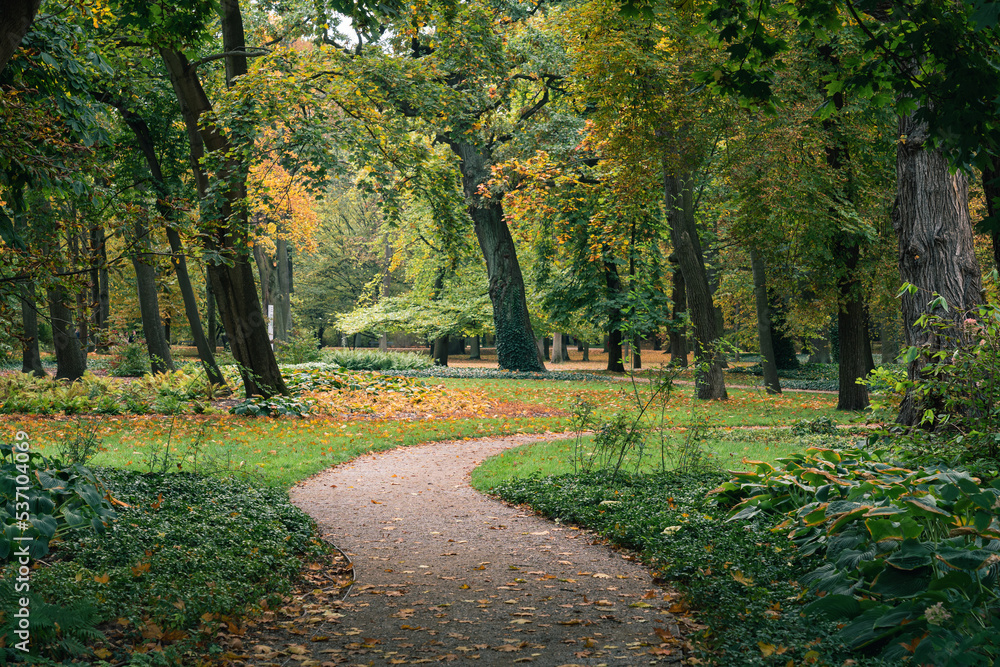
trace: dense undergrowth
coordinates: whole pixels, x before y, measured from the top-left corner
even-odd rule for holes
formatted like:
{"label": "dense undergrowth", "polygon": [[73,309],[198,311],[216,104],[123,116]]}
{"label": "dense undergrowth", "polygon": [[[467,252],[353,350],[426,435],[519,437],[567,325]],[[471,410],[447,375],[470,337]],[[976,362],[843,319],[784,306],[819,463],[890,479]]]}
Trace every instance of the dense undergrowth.
{"label": "dense undergrowth", "polygon": [[[32,655],[50,660],[77,659],[136,665],[200,664],[199,656],[208,657],[222,650],[213,642],[220,624],[239,628],[241,616],[286,592],[306,555],[318,555],[323,548],[315,538],[310,518],[291,504],[284,490],[255,485],[235,478],[224,479],[187,474],[147,474],[106,468],[96,471],[114,498],[127,506],[117,505],[118,517],[103,535],[79,530],[52,544],[52,551],[31,571]],[[6,657],[18,655],[10,646],[17,598],[13,589],[14,569],[12,564],[3,568],[0,580],[0,636],[7,635]]]}

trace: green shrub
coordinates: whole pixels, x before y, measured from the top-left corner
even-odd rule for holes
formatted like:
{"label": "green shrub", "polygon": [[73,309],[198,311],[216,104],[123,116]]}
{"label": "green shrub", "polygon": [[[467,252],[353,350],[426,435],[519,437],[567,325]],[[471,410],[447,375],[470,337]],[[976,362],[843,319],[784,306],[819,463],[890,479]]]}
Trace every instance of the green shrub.
{"label": "green shrub", "polygon": [[132,340],[125,334],[120,333],[113,335],[109,363],[110,374],[117,377],[140,377],[150,370],[150,362],[146,345],[144,338],[134,334]]}
{"label": "green shrub", "polygon": [[321,351],[321,358],[323,362],[336,365],[349,370],[381,371],[394,370],[416,370],[428,368],[433,366],[433,360],[427,355],[405,352],[382,352],[377,350],[359,349],[351,350],[331,349]]}
{"label": "green shrub", "polygon": [[775,528],[789,533],[803,556],[818,556],[822,563],[798,581],[824,595],[804,608],[807,614],[845,624],[838,637],[853,648],[880,652],[885,660],[912,660],[913,664],[956,665],[993,664],[1000,656],[1000,642],[995,631],[1000,625],[1000,482],[984,487],[966,472],[939,467],[909,469],[882,462],[866,450],[809,449],[806,453],[779,460],[779,467],[757,461],[756,470],[739,474],[715,490],[721,501],[735,504],[730,516],[744,520],[776,513],[783,521]]}
{"label": "green shrub", "polygon": [[275,341],[275,355],[278,362],[282,364],[301,364],[320,360],[320,351],[315,337],[309,334],[303,334],[297,331],[288,342]]}
{"label": "green shrub", "polygon": [[[189,664],[191,653],[210,654],[218,622],[224,617],[235,620],[266,599],[274,603],[277,596],[287,592],[301,565],[300,556],[318,553],[323,548],[314,536],[311,519],[291,504],[285,491],[271,488],[258,488],[243,480],[202,476],[188,473],[149,474],[111,469],[96,470],[116,498],[127,504],[105,535],[80,535],[63,543],[45,567],[32,572],[32,628],[34,632],[36,602],[72,610],[91,610],[94,622],[113,623],[116,631],[124,634],[110,648],[116,652],[110,664],[142,664],[140,654],[125,655],[115,646],[148,643],[142,633],[164,634],[160,664]],[[0,595],[11,574],[9,570],[0,573]]]}
{"label": "green shrub", "polygon": [[[102,535],[115,514],[105,490],[91,470],[78,463],[67,465],[49,459],[29,449],[23,439],[14,444],[0,444],[0,556],[0,560],[14,559],[15,548],[26,545],[32,558],[40,558],[49,552],[50,544],[64,539],[74,532],[89,531]],[[18,541],[27,536],[29,541]]]}
{"label": "green shrub", "polygon": [[[995,469],[1000,463],[1000,304],[988,303],[969,313],[956,331],[952,317],[922,315],[913,326],[933,331],[942,349],[934,350],[924,347],[911,347],[903,352],[902,362],[921,364],[920,377],[914,381],[900,375],[894,377],[883,374],[876,378],[876,388],[881,390],[876,407],[881,409],[878,416],[895,418],[895,406],[907,396],[913,401],[920,416],[920,427],[901,432],[897,430],[883,433],[884,442],[909,459],[918,462],[934,460],[964,465],[978,461]],[[939,296],[934,303],[948,314],[947,305]]]}
{"label": "green shrub", "polygon": [[245,400],[230,408],[230,414],[245,416],[304,416],[308,414],[311,408],[311,403],[294,397],[277,395],[269,398],[253,397]]}

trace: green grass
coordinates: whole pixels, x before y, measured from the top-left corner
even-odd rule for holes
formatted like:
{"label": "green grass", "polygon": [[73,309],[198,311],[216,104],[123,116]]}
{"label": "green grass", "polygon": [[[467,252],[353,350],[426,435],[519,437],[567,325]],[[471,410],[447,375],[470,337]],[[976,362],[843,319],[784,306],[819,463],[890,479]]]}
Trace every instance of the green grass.
{"label": "green grass", "polygon": [[[4,417],[0,424],[0,437],[10,437],[19,429],[25,430],[41,453],[48,453],[75,432],[77,419],[94,428],[106,450],[93,459],[95,464],[143,471],[162,468],[163,455],[168,446],[167,467],[171,470],[203,470],[221,466],[253,471],[266,484],[285,488],[322,470],[365,453],[429,441],[505,434],[562,431],[571,427],[568,413],[566,417],[447,419],[397,422],[322,418],[251,418],[226,415],[58,418],[16,415]],[[690,386],[677,389],[668,407],[667,417],[675,426],[689,425],[696,416],[723,426],[789,424],[827,414],[843,422],[851,416],[833,411],[834,400],[827,396],[789,393],[775,398],[753,392],[733,390],[729,401],[707,403],[694,400]],[[581,396],[599,406],[601,415],[632,408],[631,385],[528,380],[441,380],[433,384],[458,389],[478,389],[496,398],[570,410],[575,399]],[[648,391],[648,385],[639,385],[640,391]],[[746,454],[758,456],[752,449]]]}
{"label": "green grass", "polygon": [[[706,454],[708,466],[721,470],[748,469],[742,459],[772,461],[810,446],[847,446],[857,436],[846,433],[836,436],[795,436],[787,429],[760,429],[748,430],[707,429],[698,439],[697,443]],[[473,471],[470,481],[475,489],[489,493],[496,487],[513,479],[534,476],[542,477],[568,474],[583,469],[579,463],[574,470],[574,447],[585,455],[595,451],[593,436],[583,436],[577,446],[575,438],[519,446],[488,459]],[[665,461],[667,471],[675,468],[673,463],[676,450],[688,442],[684,433],[671,433],[666,442],[662,459],[658,443],[647,448],[641,460],[634,456],[626,456],[622,469],[630,473],[653,473],[662,471]]]}

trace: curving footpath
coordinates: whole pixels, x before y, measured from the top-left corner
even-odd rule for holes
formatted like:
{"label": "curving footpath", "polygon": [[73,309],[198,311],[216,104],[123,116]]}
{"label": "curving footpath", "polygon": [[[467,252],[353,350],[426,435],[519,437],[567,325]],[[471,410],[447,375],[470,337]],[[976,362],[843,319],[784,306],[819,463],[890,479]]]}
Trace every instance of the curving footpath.
{"label": "curving footpath", "polygon": [[272,636],[271,654],[249,665],[380,665],[444,663],[494,665],[529,663],[543,667],[578,665],[616,665],[681,664],[683,643],[676,620],[669,611],[671,595],[654,585],[650,572],[627,555],[598,542],[592,534],[554,523],[476,492],[468,483],[469,472],[484,459],[516,445],[559,438],[557,433],[436,443],[371,454],[323,472],[291,489],[292,500],[317,520],[324,537],[341,548],[354,562],[356,583],[344,601],[333,601],[327,610],[313,610],[313,623],[280,646]]}

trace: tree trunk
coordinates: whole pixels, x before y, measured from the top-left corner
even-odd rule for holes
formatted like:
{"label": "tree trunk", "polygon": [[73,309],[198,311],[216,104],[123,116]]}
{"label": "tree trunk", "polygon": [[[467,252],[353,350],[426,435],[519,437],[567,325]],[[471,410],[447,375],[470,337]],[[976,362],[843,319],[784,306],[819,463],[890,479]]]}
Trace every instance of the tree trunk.
{"label": "tree trunk", "polygon": [[860,285],[850,282],[847,287],[841,286],[842,307],[838,315],[839,347],[839,388],[837,409],[854,411],[866,408],[869,404],[867,387],[856,382],[868,374],[864,340],[867,336],[864,313],[864,303],[860,293]]}
{"label": "tree trunk", "polygon": [[563,362],[567,362],[571,361],[568,350],[568,335],[563,335],[562,339],[562,343],[560,347],[561,358]]}
{"label": "tree trunk", "polygon": [[[246,394],[269,396],[288,393],[273,353],[247,255],[249,223],[243,201],[245,197],[245,166],[238,162],[240,152],[212,122],[200,122],[201,116],[211,111],[211,105],[202,87],[195,68],[182,53],[163,47],[160,52],[170,76],[188,130],[192,166],[202,206],[202,226],[207,250],[220,258],[207,262],[207,270],[233,355],[239,364]],[[225,0],[223,18],[224,47],[228,53],[237,53],[245,47],[242,43],[233,43],[243,31],[236,0]],[[201,163],[206,151],[219,157],[223,164],[213,176],[220,187],[210,194],[209,177]],[[246,70],[246,56],[227,56],[227,73],[230,79]]]}
{"label": "tree trunk", "polygon": [[206,275],[206,284],[205,288],[206,296],[206,315],[208,330],[209,346],[214,355],[217,349],[219,334],[217,319],[216,301],[214,297],[214,293],[211,286],[211,282]]}
{"label": "tree trunk", "polygon": [[[981,273],[975,254],[968,208],[968,185],[966,176],[960,171],[952,173],[948,161],[940,150],[926,150],[927,128],[911,115],[899,118],[899,134],[906,139],[897,143],[897,202],[892,218],[898,241],[900,275],[903,281],[917,287],[914,294],[905,292],[902,297],[902,317],[906,344],[934,351],[945,347],[947,338],[957,339],[962,336],[962,322],[981,302]],[[922,410],[909,395],[902,402],[898,419],[901,424],[913,426],[919,423]],[[926,313],[951,322],[951,327],[940,336],[937,330],[916,325],[917,319]],[[910,363],[908,373],[910,380],[919,380],[924,362],[919,358]],[[948,310],[930,305],[937,294],[948,304]]]}
{"label": "tree trunk", "polygon": [[56,379],[66,379],[71,381],[81,378],[86,370],[86,357],[76,336],[77,332],[73,322],[73,311],[68,305],[70,296],[67,290],[61,285],[54,285],[47,290],[50,317],[57,368]]}
{"label": "tree trunk", "polygon": [[176,274],[192,336],[200,359],[210,382],[223,388],[228,387],[224,377],[218,366],[214,356],[214,339],[210,345],[203,330],[195,296],[187,268],[186,260],[178,231],[168,225],[165,230],[171,249],[171,261]]}
{"label": "tree trunk", "polygon": [[723,400],[727,397],[720,356],[717,349],[718,335],[716,313],[709,285],[694,215],[690,176],[669,173],[664,159],[664,185],[666,206],[670,222],[671,236],[678,264],[684,277],[687,299],[694,327],[697,395],[699,399],[716,399]]}
{"label": "tree trunk", "polygon": [[437,338],[434,343],[433,357],[435,366],[448,366],[449,348],[449,335],[445,335]]}
{"label": "tree trunk", "polygon": [[38,325],[34,281],[28,279],[22,283],[20,297],[23,331],[21,342],[22,346],[22,373],[29,373],[37,377],[43,377],[47,376],[40,359],[38,335]]}
{"label": "tree trunk", "polygon": [[277,284],[275,304],[275,338],[286,343],[290,340],[291,332],[291,311],[290,307],[291,279],[292,269],[287,240],[279,238],[276,242],[276,279]]}
{"label": "tree trunk", "polygon": [[588,342],[582,340],[583,354],[582,361],[588,362],[590,361],[589,352],[590,347]]}
{"label": "tree trunk", "polygon": [[6,64],[19,46],[24,36],[28,31],[41,4],[41,0],[5,0],[3,10],[0,14],[0,73],[4,69]]}
{"label": "tree trunk", "polygon": [[104,226],[95,223],[90,230],[90,245],[89,249],[90,263],[90,298],[92,307],[90,337],[90,341],[95,352],[102,353],[106,352],[106,330],[108,313],[104,308],[106,302],[107,278],[105,238]]}
{"label": "tree trunk", "polygon": [[[624,372],[625,368],[622,361],[621,342],[621,310],[615,306],[609,306],[608,318],[609,322],[608,339],[607,343],[608,355],[607,370],[614,372]],[[622,285],[616,265],[608,261],[604,261],[604,271],[609,303],[615,303],[622,290]]]}
{"label": "tree trunk", "polygon": [[755,249],[750,249],[750,257],[753,275],[757,320],[758,335],[762,361],[764,384],[768,394],[778,394],[782,393],[776,365],[771,335],[771,325],[764,263]]}
{"label": "tree trunk", "polygon": [[481,359],[480,344],[480,337],[477,333],[477,335],[473,337],[470,343],[470,360],[477,360]]}
{"label": "tree trunk", "polygon": [[641,353],[641,339],[637,334],[632,337],[631,343],[632,363],[633,370],[637,370],[642,368]]}
{"label": "tree trunk", "polygon": [[[388,233],[384,235],[384,263],[380,297],[386,299],[389,295],[391,272],[392,248]],[[388,350],[388,337],[386,333],[380,335],[379,346],[380,351],[385,352]],[[478,345],[478,335],[475,340],[476,358],[479,358]]]}
{"label": "tree trunk", "polygon": [[563,362],[562,347],[563,349],[563,335],[560,331],[553,333],[553,340],[552,349],[550,357],[552,363],[559,364]]}
{"label": "tree trunk", "polygon": [[469,213],[474,223],[475,232],[486,262],[496,335],[496,348],[500,368],[521,371],[545,371],[544,364],[539,361],[526,302],[526,293],[513,239],[503,215],[502,202],[497,198],[484,198],[479,193],[479,187],[490,175],[491,160],[483,151],[470,144],[450,142],[450,146],[459,158],[464,190]]}
{"label": "tree trunk", "polygon": [[140,222],[136,222],[134,228],[134,237],[135,248],[132,255],[132,261],[136,277],[136,286],[144,335],[150,360],[151,371],[155,374],[174,370],[172,359],[163,324],[160,318],[160,313],[154,268],[151,261],[152,256],[149,252],[149,230]]}
{"label": "tree trunk", "polygon": [[688,363],[688,355],[687,338],[684,332],[683,316],[686,312],[686,303],[687,299],[683,273],[675,264],[672,281],[672,295],[673,307],[672,320],[669,338],[669,346],[671,358],[670,365],[686,367]]}

